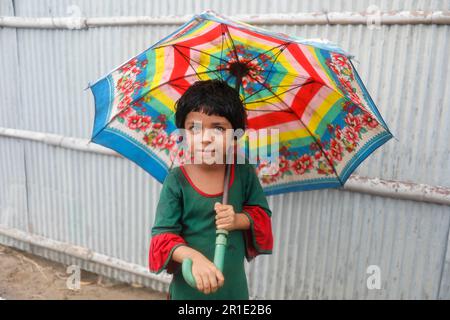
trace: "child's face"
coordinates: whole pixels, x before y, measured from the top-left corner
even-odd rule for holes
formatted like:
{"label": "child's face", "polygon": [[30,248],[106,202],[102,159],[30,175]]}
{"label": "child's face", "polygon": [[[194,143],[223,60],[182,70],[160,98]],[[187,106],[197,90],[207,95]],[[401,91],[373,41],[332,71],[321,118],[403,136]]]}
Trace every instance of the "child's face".
{"label": "child's face", "polygon": [[225,163],[226,148],[231,146],[233,139],[233,128],[230,122],[224,117],[213,115],[208,115],[202,112],[190,112],[186,118],[184,127],[187,133],[187,141],[191,155],[195,157],[192,163],[223,164]]}

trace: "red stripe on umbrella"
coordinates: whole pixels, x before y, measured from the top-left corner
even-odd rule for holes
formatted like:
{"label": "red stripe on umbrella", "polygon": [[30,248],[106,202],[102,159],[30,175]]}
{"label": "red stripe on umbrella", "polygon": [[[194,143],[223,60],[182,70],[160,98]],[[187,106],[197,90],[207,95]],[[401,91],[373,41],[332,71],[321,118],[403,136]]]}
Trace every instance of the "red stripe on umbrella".
{"label": "red stripe on umbrella", "polygon": [[181,95],[185,92],[187,87],[191,85],[184,76],[187,72],[187,71],[190,66],[188,59],[190,55],[190,51],[188,48],[180,47],[174,48],[174,67],[173,67],[169,82],[180,95]]}
{"label": "red stripe on umbrella", "polygon": [[314,69],[313,67],[307,58],[298,44],[292,43],[287,46],[287,49],[292,55],[308,73],[314,80],[322,83],[326,83],[324,81]]}

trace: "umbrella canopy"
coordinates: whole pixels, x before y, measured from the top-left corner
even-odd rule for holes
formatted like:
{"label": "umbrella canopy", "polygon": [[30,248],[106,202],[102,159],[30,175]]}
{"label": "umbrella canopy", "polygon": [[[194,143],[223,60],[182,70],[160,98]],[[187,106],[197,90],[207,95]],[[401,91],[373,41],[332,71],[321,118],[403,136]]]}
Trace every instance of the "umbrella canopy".
{"label": "umbrella canopy", "polygon": [[[186,161],[184,151],[178,142],[180,136],[174,122],[175,102],[196,80],[221,79],[238,90],[247,112],[249,129],[239,141],[239,150],[255,163],[263,189],[267,195],[293,191],[340,187],[361,162],[377,148],[393,137],[352,64],[350,55],[332,43],[314,40],[308,40],[268,31],[223,16],[209,10],[194,17],[175,31],[89,86],[94,94],[96,111],[91,141],[115,150],[136,163],[162,183],[170,168]],[[266,147],[269,152],[262,156],[256,151]],[[268,140],[271,132],[278,133]],[[272,171],[267,170],[272,160]]]}

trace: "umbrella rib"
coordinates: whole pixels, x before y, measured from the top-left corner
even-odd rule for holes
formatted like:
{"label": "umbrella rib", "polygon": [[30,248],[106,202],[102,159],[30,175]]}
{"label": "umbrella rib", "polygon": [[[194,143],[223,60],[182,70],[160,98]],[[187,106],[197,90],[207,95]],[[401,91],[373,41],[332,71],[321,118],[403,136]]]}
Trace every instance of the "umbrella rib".
{"label": "umbrella rib", "polygon": [[[305,76],[298,74],[292,74],[294,73],[279,71],[277,68],[276,72],[277,74],[281,74],[290,76],[294,78],[298,78],[307,79],[313,78],[309,76]],[[314,80],[318,82],[320,81]],[[321,82],[320,82],[321,84],[323,83]]]}
{"label": "umbrella rib", "polygon": [[[225,63],[228,63],[228,61],[222,58],[223,56],[224,39],[225,38],[224,35],[223,29],[222,31],[221,42],[221,46],[220,61],[225,61]],[[223,80],[223,78],[221,75],[221,79]]]}
{"label": "umbrella rib", "polygon": [[[360,105],[356,103],[349,97],[338,90],[335,90],[337,89],[331,87],[325,83],[324,82],[315,80],[318,83],[325,87],[330,89],[331,91],[335,92],[341,96],[344,99],[351,102],[363,112],[366,113],[368,113],[368,111]],[[306,78],[299,75],[297,75],[291,74],[293,73],[278,71],[277,69],[277,73],[288,75],[295,77]]]}
{"label": "umbrella rib", "polygon": [[[293,86],[293,85],[276,86],[272,86],[272,88],[277,88],[286,87],[288,86],[292,88],[280,93],[280,95],[284,94],[299,88],[301,87],[315,82],[315,80],[311,80],[310,82],[307,82]],[[266,102],[271,98],[266,98],[268,99],[263,99],[250,102],[245,103],[248,104],[249,104],[261,102]],[[251,97],[253,94],[252,95],[247,97]]]}
{"label": "umbrella rib", "polygon": [[[324,156],[328,161],[328,162],[331,166],[337,178],[341,185],[345,185],[342,182],[342,181],[337,173],[336,169],[330,160],[325,153],[320,143],[319,144],[317,140],[315,137],[308,128],[303,122],[300,117],[296,116],[303,125],[319,147],[321,151]],[[281,103],[287,106],[288,109],[290,107],[274,92],[271,89],[267,88],[273,95],[279,99]],[[258,80],[254,78],[250,75],[254,80],[264,85],[263,83],[262,83]]]}
{"label": "umbrella rib", "polygon": [[[251,109],[244,107],[246,110],[254,112],[280,112],[291,113],[295,113],[289,109],[283,109],[269,110],[271,109],[263,110],[259,110]],[[270,104],[276,106],[275,104],[269,101],[268,101],[264,103]]]}
{"label": "umbrella rib", "polygon": [[237,51],[233,40],[230,33],[227,25],[223,24],[222,23],[222,27],[224,27],[227,34],[231,42],[233,48],[232,49],[233,53],[234,53],[236,58],[236,62],[240,62],[239,59]]}
{"label": "umbrella rib", "polygon": [[191,74],[183,75],[179,77],[174,78],[162,83],[159,85],[153,88],[144,94],[146,94],[150,92],[163,86],[164,85],[169,84],[169,83],[174,81],[177,80],[190,77],[196,75],[200,74],[204,74],[212,72],[216,72],[214,71],[206,71],[202,72],[196,72]]}
{"label": "umbrella rib", "polygon": [[[236,59],[236,63],[240,63],[240,60],[238,55],[237,50],[231,35],[229,31],[228,26],[225,24],[221,24],[222,32],[223,36],[224,34],[223,30],[225,30],[226,35],[227,34],[232,46],[232,48],[228,45],[228,41],[227,43],[227,47],[234,53]],[[242,80],[242,76],[238,77],[237,75],[236,78],[235,89],[240,95]],[[230,80],[231,74],[231,73],[230,72],[230,76],[227,77],[226,81],[227,83],[229,78]]]}
{"label": "umbrella rib", "polygon": [[288,42],[281,44],[277,46],[273,47],[270,49],[260,53],[250,60],[245,63],[247,64],[256,59],[263,54],[267,54],[266,53],[280,47],[284,46],[284,48],[280,50],[280,54],[290,43],[291,45],[291,42]]}
{"label": "umbrella rib", "polygon": [[[323,81],[320,81],[316,80],[318,83],[325,87],[326,87],[340,95],[342,98],[353,103],[363,112],[367,113],[368,111],[360,105],[356,103],[349,97],[343,93],[336,89],[331,87]],[[297,75],[291,74],[293,73],[278,71],[277,69],[277,73],[279,73],[289,75],[293,77],[302,77]],[[352,64],[353,70],[354,68],[356,72],[356,70]],[[350,62],[351,64],[351,60],[349,58]]]}
{"label": "umbrella rib", "polygon": [[[306,84],[304,83],[305,84],[293,85],[286,85],[276,86],[272,86],[272,88],[279,88],[286,87],[290,87],[290,89],[282,93],[285,93],[295,89],[299,88],[304,85]],[[252,94],[247,96],[244,100],[244,101],[253,96],[267,89],[264,88],[264,89],[259,90]],[[258,100],[255,102],[265,101],[269,99],[268,97],[267,99],[264,99]],[[255,101],[254,102],[250,102],[250,103],[254,103]]]}
{"label": "umbrella rib", "polygon": [[178,44],[174,44],[171,46],[175,47],[175,46],[183,48],[186,48],[190,50],[200,52],[200,53],[208,55],[223,62],[227,63],[228,61],[222,58],[220,58],[214,55],[198,49],[196,49],[192,47],[187,46]]}
{"label": "umbrella rib", "polygon": [[[147,94],[171,82],[181,79],[190,77],[196,75],[198,76],[198,74],[206,74],[212,72],[216,72],[214,71],[206,71],[202,72],[199,72],[199,73],[183,75],[169,80],[158,85],[152,88],[148,91],[143,94]],[[136,98],[134,101],[140,100],[142,97],[143,96]],[[121,111],[123,111],[127,108],[123,108],[125,109]]]}
{"label": "umbrella rib", "polygon": [[[274,65],[276,62],[279,56],[281,55],[282,51],[281,49],[276,55],[274,61],[273,59],[272,64],[268,73],[266,77],[265,78],[264,83],[261,85],[265,88],[266,87],[265,85],[267,82],[269,77],[272,72]],[[258,93],[264,90],[262,88],[261,90],[256,92],[257,93],[251,94],[253,95]],[[248,97],[243,100],[245,101]],[[248,75],[250,76],[249,72]]]}
{"label": "umbrella rib", "polygon": [[[355,102],[349,97],[338,90],[335,90],[337,89],[331,87],[325,83],[324,82],[315,80],[316,82],[334,92],[335,92],[345,100],[350,102],[352,103],[364,113],[369,113],[369,114],[371,113],[364,108],[364,107],[359,104]],[[281,72],[277,71],[277,73],[282,73],[287,75],[291,75],[293,77],[297,77],[297,76],[288,72]]]}
{"label": "umbrella rib", "polygon": [[233,76],[230,72],[230,75],[226,78],[225,82],[229,83],[228,82],[229,79],[231,79],[229,78]]}
{"label": "umbrella rib", "polygon": [[[280,55],[282,51],[283,50],[280,50],[275,57],[275,58],[272,62],[272,64],[269,71],[267,76],[266,76],[263,84],[262,85],[263,87],[267,87],[265,85],[269,77],[269,76],[273,69],[273,67],[275,63]],[[247,75],[254,79],[249,72]],[[247,98],[249,97],[245,98],[244,97],[244,102]],[[252,94],[253,95],[257,93],[258,93],[258,90],[256,93]],[[261,89],[261,90],[259,91],[260,92],[264,89]],[[261,84],[259,81],[257,82]],[[245,90],[244,91],[245,93]]]}
{"label": "umbrella rib", "polygon": [[[259,90],[254,93],[253,93],[245,98],[244,101],[249,98],[258,93],[259,93],[266,89],[264,88],[260,90]],[[296,78],[307,79],[311,79],[310,77],[306,77],[300,76],[301,75],[296,76],[292,74],[292,76]],[[272,86],[272,88],[279,87],[277,88],[286,87],[290,87],[294,85],[280,85],[278,86]],[[305,85],[305,83],[301,84],[296,86],[298,86],[299,87],[303,85]],[[306,84],[310,84],[308,83],[306,83]],[[278,71],[277,73],[279,73]]]}
{"label": "umbrella rib", "polygon": [[[174,46],[174,47],[179,53],[189,64],[200,80],[202,80],[198,73],[194,67],[191,63],[191,61],[197,63],[206,69],[212,72],[216,73],[217,71],[218,70],[214,70],[210,69],[199,62],[196,61],[190,57],[189,57],[182,53],[180,49],[175,45]],[[219,77],[220,79],[220,76]]]}
{"label": "umbrella rib", "polygon": [[179,47],[188,48],[188,49],[209,55],[226,63],[228,61],[224,59],[223,59],[208,53],[195,48],[179,44],[180,43],[175,43],[173,44],[169,44],[164,46],[160,46],[156,48],[152,48],[154,49],[158,49],[172,46],[173,47],[177,46]]}
{"label": "umbrella rib", "polygon": [[[233,51],[236,57],[236,59],[239,63],[239,60],[236,48],[233,40],[228,28],[228,26],[224,25],[222,26],[224,26],[233,47]],[[264,52],[259,54],[258,55],[247,62],[244,64],[248,65],[248,63],[252,61],[258,57],[262,54],[270,51],[276,48],[283,46],[286,48],[292,42],[286,42],[282,44]],[[284,49],[281,49],[276,55],[275,59],[272,62],[271,68],[270,69],[269,74],[273,71],[273,67],[279,56],[280,56]],[[226,81],[228,82],[228,81],[231,76],[231,75],[227,77]],[[268,75],[265,80],[266,82],[268,77]]]}
{"label": "umbrella rib", "polygon": [[[325,83],[324,82],[315,80],[316,82],[325,87],[338,94],[344,99],[353,103],[362,111],[367,113],[368,111],[366,110],[360,105],[356,103],[349,97],[334,88],[331,87]],[[302,76],[291,74],[293,73],[278,71],[276,72],[279,73],[292,76],[293,77],[298,77],[303,78]]]}

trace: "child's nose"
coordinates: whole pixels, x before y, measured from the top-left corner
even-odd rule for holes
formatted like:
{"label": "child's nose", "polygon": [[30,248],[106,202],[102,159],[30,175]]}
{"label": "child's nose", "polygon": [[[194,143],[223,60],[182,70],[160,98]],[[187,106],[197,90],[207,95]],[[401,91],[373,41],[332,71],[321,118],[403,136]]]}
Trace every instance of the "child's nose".
{"label": "child's nose", "polygon": [[205,129],[204,128],[202,137],[203,141],[210,142],[214,140],[214,136],[212,131],[214,130],[211,129]]}

